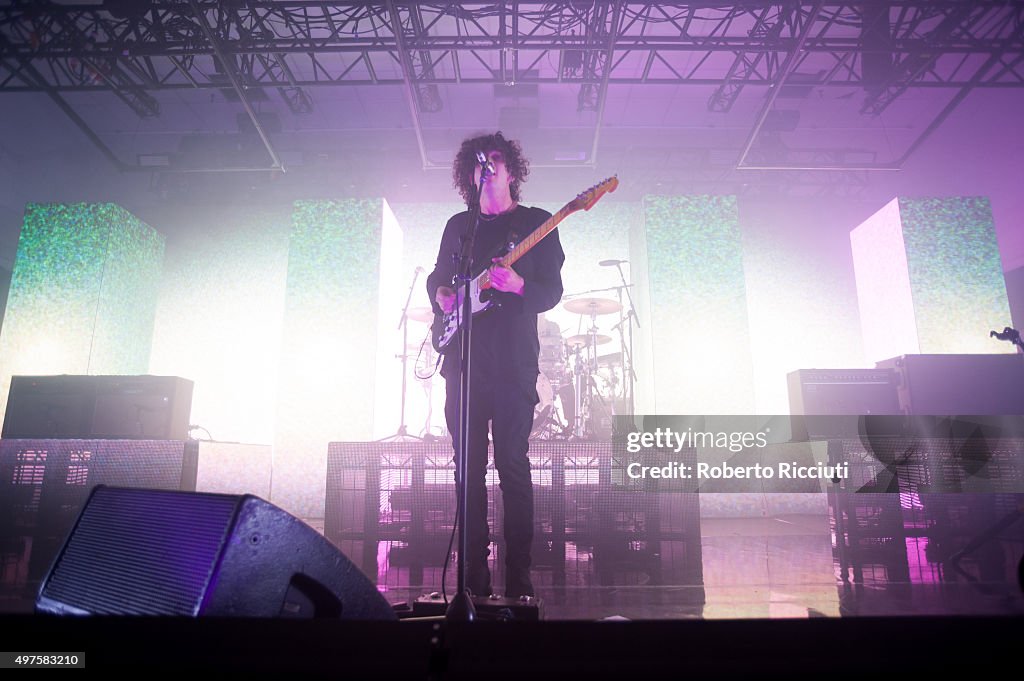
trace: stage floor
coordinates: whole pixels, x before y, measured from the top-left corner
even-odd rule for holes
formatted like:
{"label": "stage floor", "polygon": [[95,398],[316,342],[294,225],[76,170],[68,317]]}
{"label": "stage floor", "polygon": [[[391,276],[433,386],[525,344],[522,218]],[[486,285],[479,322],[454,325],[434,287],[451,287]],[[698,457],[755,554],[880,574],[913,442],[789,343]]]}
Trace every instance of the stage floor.
{"label": "stage floor", "polygon": [[[851,568],[845,581],[829,533],[828,519],[814,515],[792,515],[769,518],[714,518],[701,520],[703,583],[640,583],[646,574],[639,570],[616,571],[612,577],[628,583],[601,585],[589,565],[567,564],[566,575],[574,584],[552,585],[550,569],[534,569],[533,577],[547,620],[650,619],[743,619],[875,616],[991,615],[1024,614],[1024,594],[1008,568],[1005,579],[976,583],[948,576],[925,561],[921,540],[906,541],[910,580],[902,569],[878,565],[863,570],[860,582],[853,581]],[[423,594],[425,589],[394,587],[383,591],[391,602],[411,601]],[[448,584],[454,584],[454,575],[450,570]],[[499,572],[494,586],[501,585]],[[901,577],[888,577],[897,570]]]}
{"label": "stage floor", "polygon": [[[593,550],[574,552],[568,547],[564,569],[556,571],[551,565],[537,567],[532,574],[546,620],[759,619],[825,617],[975,615],[1024,615],[1024,596],[1016,580],[1016,565],[1020,558],[1012,542],[1004,542],[1000,556],[1003,578],[993,578],[991,569],[986,580],[978,582],[927,560],[927,537],[907,537],[903,542],[906,551],[895,558],[890,550],[884,560],[867,554],[845,559],[847,580],[842,579],[844,559],[836,547],[828,514],[795,514],[761,518],[702,518],[701,523],[701,581],[665,580],[653,584],[652,571],[625,554],[608,560],[608,570],[597,567]],[[387,584],[379,587],[391,604],[408,603],[431,591],[441,591],[440,567],[423,570],[423,584]],[[6,582],[0,590],[0,613],[31,613],[35,587],[25,584],[17,588]],[[448,594],[454,589],[454,570],[448,569]],[[323,519],[306,519],[312,527],[323,530]],[[498,570],[494,575],[495,590],[500,590],[502,576]],[[385,581],[395,582],[394,575],[385,575]]]}

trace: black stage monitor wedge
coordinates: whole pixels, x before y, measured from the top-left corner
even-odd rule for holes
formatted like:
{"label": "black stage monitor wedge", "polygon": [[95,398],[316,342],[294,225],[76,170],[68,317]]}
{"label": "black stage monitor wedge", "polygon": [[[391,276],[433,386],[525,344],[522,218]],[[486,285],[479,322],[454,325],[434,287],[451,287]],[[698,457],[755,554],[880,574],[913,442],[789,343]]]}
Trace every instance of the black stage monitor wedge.
{"label": "black stage monitor wedge", "polygon": [[98,486],[94,489],[40,588],[36,603],[37,612],[60,614],[268,617],[322,617],[355,620],[395,620],[394,611],[371,583],[336,547],[295,517],[257,497]]}

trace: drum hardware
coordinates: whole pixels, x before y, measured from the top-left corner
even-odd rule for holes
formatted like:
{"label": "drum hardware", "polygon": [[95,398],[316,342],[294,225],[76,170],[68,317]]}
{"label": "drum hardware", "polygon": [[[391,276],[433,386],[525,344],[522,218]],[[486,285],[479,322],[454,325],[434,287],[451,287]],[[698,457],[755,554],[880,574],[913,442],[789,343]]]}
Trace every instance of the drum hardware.
{"label": "drum hardware", "polygon": [[[622,407],[625,413],[633,414],[635,406],[634,397],[636,378],[632,360],[633,322],[640,328],[630,290],[633,285],[626,281],[622,268],[626,260],[603,260],[599,264],[603,266],[613,266],[618,269],[622,285],[567,295],[562,307],[569,312],[590,317],[590,327],[584,332],[567,338],[565,344],[569,354],[568,371],[571,375],[571,383],[566,383],[573,391],[572,414],[565,410],[574,438],[602,437],[610,433],[610,417]],[[601,333],[597,323],[597,317],[618,313],[618,323],[611,327],[610,332],[618,331],[620,351],[598,355],[598,347],[612,342],[612,337]],[[618,300],[591,296],[615,290]],[[625,309],[626,298],[630,309]]]}
{"label": "drum hardware", "polygon": [[433,322],[434,314],[433,310],[429,307],[413,307],[408,310],[406,317],[413,321],[430,324]]}
{"label": "drum hardware", "polygon": [[575,416],[574,397],[573,385],[564,383],[560,380],[550,379],[543,371],[538,375],[537,390],[539,401],[535,410],[534,423],[530,437],[536,439],[564,439],[570,435],[570,427]]}
{"label": "drum hardware", "polygon": [[[622,266],[627,260],[606,260],[598,263],[602,266],[614,266],[618,271],[621,285],[615,287],[619,306],[619,322],[612,330],[618,330],[622,353],[622,361],[624,402],[627,406],[627,413],[631,415],[635,413],[635,386],[637,379],[633,361],[633,325],[640,329],[640,323],[635,311],[636,306],[631,293],[632,284],[627,281]],[[628,301],[629,309],[623,315],[624,301]]]}
{"label": "drum hardware", "polygon": [[612,314],[621,310],[622,308],[621,304],[613,300],[602,298],[592,298],[588,297],[570,300],[563,304],[563,308],[572,313],[595,316],[599,315]]}
{"label": "drum hardware", "polygon": [[[433,315],[429,308],[415,308],[410,305],[419,275],[425,271],[422,267],[416,267],[405,303],[402,309],[397,329],[402,332],[401,353],[395,356],[401,361],[401,390],[400,413],[400,424],[394,435],[381,439],[385,442],[394,441],[413,441],[423,439],[408,433],[405,421],[408,384],[408,360],[410,355],[409,350],[417,346],[410,346],[408,335],[408,325],[410,320],[421,322],[427,321],[420,312],[424,309],[431,313],[429,319],[433,320]],[[427,431],[429,434],[429,413],[428,415]]]}
{"label": "drum hardware", "polygon": [[[612,337],[600,333],[596,318],[601,315],[613,314],[621,309],[621,304],[609,299],[584,297],[570,300],[563,304],[563,308],[576,314],[589,316],[591,324],[586,333],[577,334],[566,339],[566,345],[572,356],[571,363],[573,398],[573,417],[570,421],[572,435],[580,439],[593,435],[595,431],[591,424],[595,403],[604,399],[596,380],[599,366],[597,347],[612,342]],[[614,383],[602,377],[602,381],[614,389]]]}
{"label": "drum hardware", "polygon": [[592,344],[597,345],[603,345],[611,342],[611,337],[599,334],[589,335],[591,334],[577,334],[566,339],[566,344],[574,351],[580,348],[584,348]]}

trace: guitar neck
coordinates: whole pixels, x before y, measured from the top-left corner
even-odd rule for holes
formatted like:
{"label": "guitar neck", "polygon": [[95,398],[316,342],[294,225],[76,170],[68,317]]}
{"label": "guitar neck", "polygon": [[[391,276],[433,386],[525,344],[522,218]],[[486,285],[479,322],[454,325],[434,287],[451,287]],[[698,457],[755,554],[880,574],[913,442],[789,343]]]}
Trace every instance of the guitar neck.
{"label": "guitar neck", "polygon": [[[578,210],[588,210],[606,193],[615,191],[618,185],[618,177],[610,177],[579,195],[550,217],[517,245],[506,255],[500,259],[500,264],[507,267],[515,263],[555,229],[561,221]],[[484,270],[476,280],[481,288],[486,288],[490,286],[489,270]]]}
{"label": "guitar neck", "polygon": [[[509,267],[521,258],[538,243],[552,232],[560,222],[578,209],[573,208],[571,201],[549,218],[522,241],[511,251],[500,260],[501,265]],[[489,271],[485,270],[480,276],[481,289],[490,286]]]}
{"label": "guitar neck", "polygon": [[556,228],[558,224],[574,211],[571,207],[571,204],[567,204],[556,213],[549,218],[528,236],[519,243],[513,250],[501,259],[501,264],[507,267],[513,264],[522,257],[538,243],[552,232]]}

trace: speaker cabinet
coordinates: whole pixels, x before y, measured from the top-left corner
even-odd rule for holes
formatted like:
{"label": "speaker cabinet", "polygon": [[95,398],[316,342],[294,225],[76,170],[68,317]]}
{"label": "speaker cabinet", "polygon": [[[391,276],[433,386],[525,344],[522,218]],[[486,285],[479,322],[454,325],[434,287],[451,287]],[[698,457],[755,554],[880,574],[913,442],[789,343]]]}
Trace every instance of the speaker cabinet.
{"label": "speaker cabinet", "polygon": [[36,603],[37,611],[55,614],[90,614],[263,617],[322,617],[361,620],[395,620],[393,609],[364,575],[336,548],[314,530],[282,510],[256,497],[110,487],[101,486],[94,489],[41,587]]}
{"label": "speaker cabinet", "polygon": [[877,367],[893,370],[897,377],[898,397],[902,413],[917,415],[968,415],[981,416],[1024,415],[1024,353],[1011,354],[935,354],[905,355],[878,362]]}
{"label": "speaker cabinet", "polygon": [[61,375],[57,376],[16,376],[12,378],[3,430],[3,439],[22,438],[186,440],[188,436],[193,382],[179,377],[157,376],[88,376]]}
{"label": "speaker cabinet", "polygon": [[[793,434],[796,439],[823,439],[841,437],[858,437],[867,425],[875,426],[886,421],[883,416],[900,414],[895,375],[891,369],[804,369],[789,373],[787,377],[791,415],[806,417],[792,420]],[[871,424],[864,424],[869,415]]]}
{"label": "speaker cabinet", "polygon": [[0,559],[13,567],[3,573],[3,584],[24,585],[30,582],[39,585],[95,486],[100,485],[177,490],[195,490],[199,445],[192,441],[173,441],[46,439],[0,440]]}
{"label": "speaker cabinet", "polygon": [[803,415],[842,415],[899,414],[899,404],[897,399],[894,373],[889,368],[877,369],[806,369],[793,372],[787,375],[788,381],[791,413]]}
{"label": "speaker cabinet", "polygon": [[90,437],[113,439],[153,439],[182,440],[188,438],[193,382],[186,379],[169,376],[96,376],[95,400]]}
{"label": "speaker cabinet", "polygon": [[2,434],[3,439],[66,439],[89,438],[95,399],[95,377],[65,376],[12,376]]}

